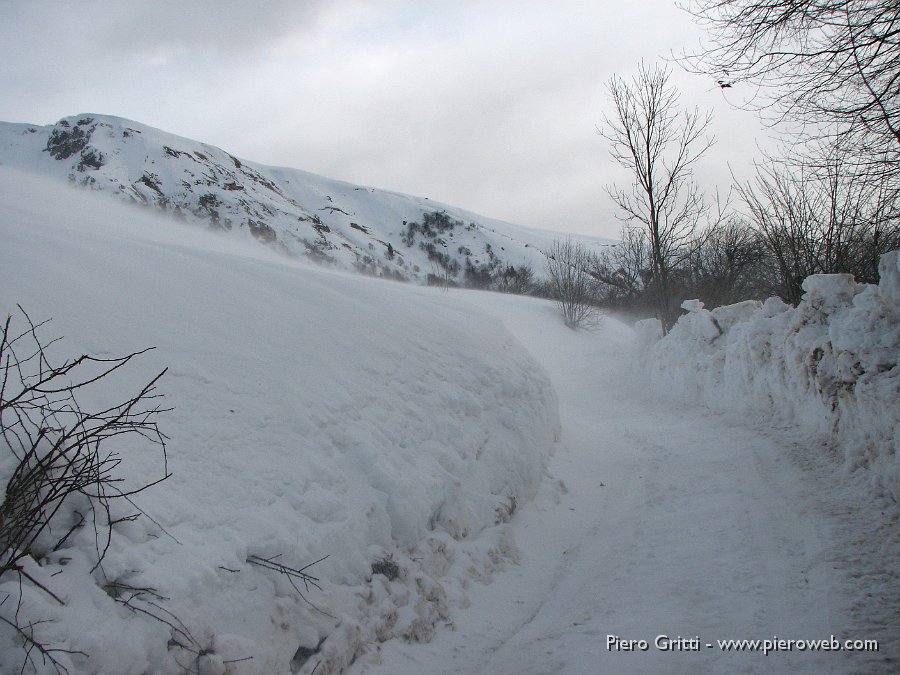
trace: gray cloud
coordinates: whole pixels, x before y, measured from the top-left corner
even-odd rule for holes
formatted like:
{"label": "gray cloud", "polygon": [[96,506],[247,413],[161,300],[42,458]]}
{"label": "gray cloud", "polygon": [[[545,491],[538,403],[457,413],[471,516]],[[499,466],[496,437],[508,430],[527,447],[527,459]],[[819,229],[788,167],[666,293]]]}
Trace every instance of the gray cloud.
{"label": "gray cloud", "polygon": [[37,0],[14,3],[14,28],[44,36],[56,46],[66,45],[77,46],[80,53],[114,55],[168,52],[197,54],[211,50],[220,55],[232,55],[258,48],[289,35],[314,34],[323,14],[356,4],[347,0],[267,0],[262,5],[244,0],[155,0],[151,2],[112,2],[101,0],[80,0],[76,4]]}

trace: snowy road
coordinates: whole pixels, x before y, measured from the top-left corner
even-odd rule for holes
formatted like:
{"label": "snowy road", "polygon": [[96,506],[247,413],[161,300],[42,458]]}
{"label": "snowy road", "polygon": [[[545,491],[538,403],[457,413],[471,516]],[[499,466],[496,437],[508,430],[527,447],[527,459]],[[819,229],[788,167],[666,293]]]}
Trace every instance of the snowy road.
{"label": "snowy road", "polygon": [[[392,641],[357,661],[352,673],[588,673],[887,672],[884,655],[827,651],[733,652],[719,648],[719,639],[862,639],[880,636],[854,634],[846,575],[835,561],[842,543],[833,539],[840,523],[824,509],[809,470],[800,468],[780,434],[755,430],[739,421],[646,399],[629,374],[631,332],[611,321],[598,334],[572,333],[554,321],[549,309],[527,301],[471,296],[467,300],[499,315],[546,369],[559,394],[563,436],[549,469],[552,475],[538,499],[520,510],[513,521],[521,562],[496,575],[491,584],[471,588],[472,606],[455,612],[453,629],[441,630],[430,644],[410,645]],[[634,644],[635,651],[614,648],[639,639]]]}

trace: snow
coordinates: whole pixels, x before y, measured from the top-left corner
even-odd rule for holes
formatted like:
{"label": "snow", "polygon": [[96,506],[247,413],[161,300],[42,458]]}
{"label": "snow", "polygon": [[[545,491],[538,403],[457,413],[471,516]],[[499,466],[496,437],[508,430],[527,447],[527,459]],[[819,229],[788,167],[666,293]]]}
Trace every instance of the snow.
{"label": "snow", "polygon": [[823,445],[840,455],[849,471],[864,467],[874,487],[900,501],[900,293],[900,252],[894,251],[881,257],[879,285],[857,284],[849,274],[810,275],[803,283],[804,297],[795,309],[773,298],[763,303],[750,301],[706,311],[698,301],[686,301],[682,306],[686,311],[665,339],[659,340],[659,326],[651,319],[638,327],[643,346],[639,360],[646,369],[649,388],[721,411],[736,410],[807,431],[811,442]]}
{"label": "snow", "polygon": [[[545,254],[560,234],[517,226],[428,199],[356,185],[289,168],[271,167],[234,157],[224,150],[132,121],[108,115],[81,114],[44,126],[0,122],[0,164],[52,177],[110,195],[122,201],[149,207],[200,226],[221,230],[234,238],[265,245],[295,257],[309,257],[341,269],[425,283],[429,274],[447,275],[455,282],[464,283],[466,260],[477,268],[491,267],[493,272],[527,264],[539,278],[544,272]],[[441,232],[419,232],[414,241],[403,240],[409,223],[423,223],[424,215],[443,211],[453,226]],[[609,240],[577,236],[583,245],[596,252],[613,243]],[[459,269],[441,265],[441,260],[454,261]]]}
{"label": "snow", "polygon": [[[551,475],[534,502],[519,510],[514,521],[519,563],[498,575],[456,617],[453,630],[439,632],[428,645],[388,642],[358,658],[351,675],[399,673],[698,673],[809,673],[894,672],[898,648],[898,508],[890,499],[872,493],[866,470],[848,477],[797,429],[781,428],[732,410],[718,412],[684,399],[679,388],[652,395],[640,362],[643,336],[608,317],[597,333],[568,331],[525,299],[504,300],[502,311],[490,295],[468,301],[494,309],[546,370],[559,394],[562,439],[548,467]],[[788,650],[768,653],[721,651],[719,639],[828,639],[878,639],[879,652]],[[647,642],[647,651],[607,648],[609,637]],[[700,650],[657,650],[653,641],[663,635],[688,649],[698,639]],[[749,312],[753,305],[745,304],[717,313],[724,326]],[[689,316],[702,337],[710,319]],[[642,329],[654,337],[659,327],[650,323]]]}
{"label": "snow", "polygon": [[[148,517],[118,525],[102,569],[92,573],[93,533],[80,531],[59,551],[27,569],[67,601],[63,608],[26,581],[19,613],[47,643],[88,653],[67,657],[73,672],[110,673],[544,673],[893,672],[900,652],[899,508],[891,496],[891,446],[881,441],[896,438],[896,364],[900,260],[886,256],[879,288],[834,278],[809,280],[804,304],[795,309],[773,300],[706,311],[697,301],[665,339],[654,321],[630,328],[610,317],[594,332],[565,329],[552,303],[530,298],[402,285],[305,266],[260,247],[150,217],[149,213],[0,167],[0,310],[15,314],[18,301],[36,318],[49,318],[56,354],[119,354],[155,345],[109,386],[128,394],[168,365],[160,386],[172,411],[159,421],[168,441],[170,478],[135,498]],[[722,651],[718,639],[776,639],[877,639],[879,651]],[[113,578],[152,589],[193,638],[191,644],[169,625],[128,611],[102,589]],[[294,589],[285,577],[246,562],[254,554],[299,567],[329,555],[310,569],[322,587]],[[159,457],[127,455],[123,469],[132,482],[159,476]],[[0,670],[18,671],[23,655],[0,630]],[[829,412],[828,378],[857,378],[838,396],[839,416]],[[689,648],[696,637],[701,650],[660,651],[653,641],[662,634]],[[14,612],[20,585],[6,581],[3,618]],[[610,639],[647,640],[647,651],[610,648]]]}
{"label": "snow", "polygon": [[[53,620],[35,630],[48,643],[59,641],[90,654],[88,661],[72,656],[75,671],[142,673],[152,666],[168,672],[195,657],[166,649],[169,627],[118,607],[100,588],[111,579],[153,589],[201,645],[226,661],[253,656],[234,672],[284,673],[299,646],[315,648],[321,639],[346,662],[369,634],[429,636],[447,601],[463,602],[465,593],[441,586],[442,570],[458,558],[462,577],[486,574],[512,552],[502,525],[512,506],[534,497],[558,429],[556,396],[542,370],[499,322],[485,314],[432,306],[428,298],[439,291],[339,274],[292,263],[277,254],[164,221],[98,196],[0,168],[2,311],[16,316],[18,302],[37,320],[52,318],[50,338],[66,335],[54,348],[60,358],[85,353],[110,355],[156,346],[113,385],[131,393],[163,368],[170,369],[158,385],[172,411],[159,422],[167,435],[170,478],[135,499],[163,529],[145,518],[118,528],[100,572],[90,575],[92,543],[87,533],[45,562],[38,577],[70,596],[71,605],[61,608],[29,588],[22,621]],[[328,554],[312,571],[325,585],[306,597],[338,620],[315,610],[279,575],[246,564],[251,554],[299,568]],[[402,566],[407,583],[368,585],[372,561],[390,555]],[[130,482],[161,475],[158,458],[125,455]],[[21,655],[5,647],[2,669],[14,669]],[[16,583],[8,581],[1,589],[17,598]],[[89,409],[93,399],[87,390],[79,401]]]}

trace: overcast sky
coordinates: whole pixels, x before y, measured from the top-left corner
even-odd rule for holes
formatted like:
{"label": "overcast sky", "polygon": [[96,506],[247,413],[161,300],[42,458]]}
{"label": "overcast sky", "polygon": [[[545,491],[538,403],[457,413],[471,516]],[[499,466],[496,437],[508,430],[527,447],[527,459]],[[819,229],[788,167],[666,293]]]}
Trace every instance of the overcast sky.
{"label": "overcast sky", "polygon": [[[88,112],[121,116],[220,147],[247,160],[302,169],[356,183],[419,195],[531,227],[612,236],[620,229],[604,186],[613,181],[627,183],[629,177],[610,160],[607,144],[595,131],[611,108],[605,85],[613,73],[630,77],[641,59],[653,63],[696,44],[702,34],[673,0],[369,0],[227,0],[79,1],[0,0],[0,120],[48,125],[65,116]],[[707,187],[729,184],[729,162],[740,174],[757,153],[755,142],[762,132],[752,115],[729,108],[727,96],[712,79],[685,73],[674,64],[672,72],[686,106],[714,109],[718,144],[698,172]]]}

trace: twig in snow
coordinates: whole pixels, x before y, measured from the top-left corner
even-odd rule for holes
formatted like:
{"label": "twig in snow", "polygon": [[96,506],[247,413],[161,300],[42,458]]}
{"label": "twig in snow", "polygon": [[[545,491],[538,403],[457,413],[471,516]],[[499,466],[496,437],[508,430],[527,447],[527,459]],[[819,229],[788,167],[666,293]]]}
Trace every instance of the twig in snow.
{"label": "twig in snow", "polygon": [[248,563],[272,570],[284,575],[301,598],[314,609],[324,615],[337,620],[338,618],[315,605],[304,594],[294,582],[295,578],[303,581],[306,591],[310,591],[310,586],[322,591],[318,578],[311,575],[304,571],[328,558],[327,555],[300,568],[293,568],[275,561],[281,554],[268,558],[264,558],[254,555],[249,555],[247,559]]}

